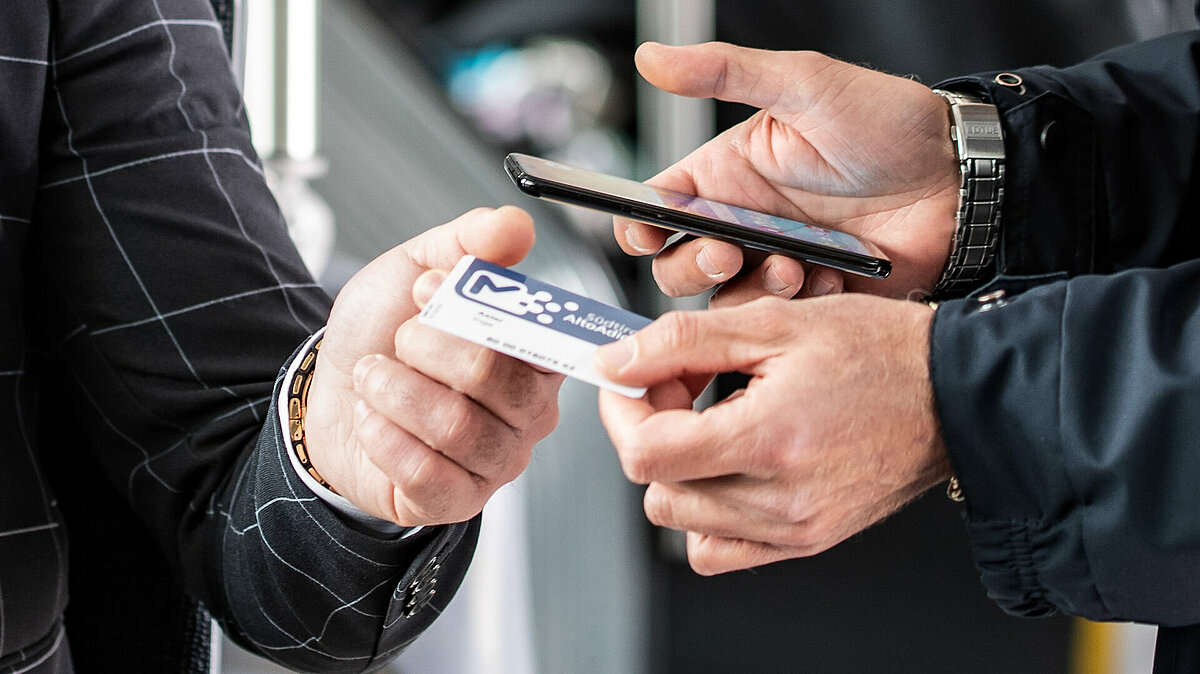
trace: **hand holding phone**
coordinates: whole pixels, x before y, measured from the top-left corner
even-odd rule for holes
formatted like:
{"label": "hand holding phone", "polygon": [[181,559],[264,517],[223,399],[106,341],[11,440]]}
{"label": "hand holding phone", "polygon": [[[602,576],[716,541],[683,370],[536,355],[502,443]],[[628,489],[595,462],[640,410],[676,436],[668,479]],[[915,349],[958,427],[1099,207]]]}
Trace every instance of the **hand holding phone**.
{"label": "hand holding phone", "polygon": [[891,273],[891,263],[875,245],[853,235],[683,193],[665,189],[524,154],[512,153],[505,158],[505,169],[519,189],[532,196],[597,210],[676,231],[728,241],[745,248],[779,254],[865,276],[884,278]]}

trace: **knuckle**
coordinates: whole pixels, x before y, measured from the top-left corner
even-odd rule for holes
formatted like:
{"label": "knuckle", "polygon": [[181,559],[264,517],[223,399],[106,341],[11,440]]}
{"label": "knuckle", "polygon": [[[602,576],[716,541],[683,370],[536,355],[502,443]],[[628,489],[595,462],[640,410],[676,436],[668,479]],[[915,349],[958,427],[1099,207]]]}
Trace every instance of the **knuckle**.
{"label": "knuckle", "polygon": [[494,211],[495,209],[489,207],[477,206],[464,213],[464,217],[473,218],[481,217]]}
{"label": "knuckle", "polygon": [[386,409],[393,403],[405,403],[410,394],[404,384],[403,378],[395,376],[394,361],[384,359],[366,372],[359,387],[359,391],[364,398],[375,403],[378,407]]}
{"label": "knuckle", "polygon": [[664,295],[674,298],[680,298],[689,296],[704,289],[702,288],[694,291],[691,287],[674,281],[668,276],[659,273],[656,266],[654,275],[656,279],[657,284]]}
{"label": "knuckle", "polygon": [[361,377],[361,379],[358,383],[358,389],[367,399],[378,399],[382,388],[386,386],[388,378],[381,373],[383,363],[382,361],[369,368]]}
{"label": "knuckle", "polygon": [[487,387],[497,375],[500,365],[500,354],[490,349],[478,348],[475,356],[471,361],[466,373],[463,384],[466,391],[476,391]]}
{"label": "knuckle", "polygon": [[745,305],[750,319],[757,325],[773,334],[793,324],[795,320],[783,309],[789,306],[789,300],[776,296],[759,296]]}
{"label": "knuckle", "polygon": [[480,425],[480,432],[473,433],[456,448],[457,453],[469,457],[463,459],[463,465],[468,468],[476,479],[485,482],[500,479],[502,483],[516,478],[515,474],[508,478],[511,473],[524,463],[527,463],[526,452],[532,450],[517,435],[495,424]]}
{"label": "knuckle", "polygon": [[760,451],[753,453],[757,460],[754,467],[774,476],[788,476],[796,474],[800,468],[800,459],[791,447],[767,440],[763,442]]}
{"label": "knuckle", "polygon": [[752,469],[767,475],[776,480],[785,480],[795,486],[801,485],[817,471],[816,463],[823,456],[813,446],[806,429],[792,426],[783,431],[768,432],[754,439],[756,451],[752,453]]}
{"label": "knuckle", "polygon": [[671,528],[678,524],[675,515],[674,504],[669,494],[652,484],[646,491],[643,500],[643,508],[648,520],[655,525]]}
{"label": "knuckle", "polygon": [[811,50],[804,50],[796,52],[796,56],[807,61],[811,64],[818,64],[834,60],[820,52]]}
{"label": "knuckle", "polygon": [[497,479],[502,484],[516,478],[531,459],[533,442],[528,441],[520,428],[512,427],[486,413],[466,396],[459,396],[448,404],[440,425],[440,430],[431,444],[434,450],[448,456],[457,457],[453,460],[468,470],[476,481],[487,484]]}
{"label": "knuckle", "polygon": [[688,554],[688,558],[689,564],[693,571],[698,575],[706,577],[716,575],[719,573],[711,563],[707,556],[701,553],[693,552],[689,547]]}
{"label": "knuckle", "polygon": [[516,479],[528,466],[532,458],[534,443],[513,434],[496,442],[480,442],[475,450],[478,457],[474,463],[478,464],[476,476],[476,481],[491,492]]}
{"label": "knuckle", "polygon": [[672,311],[663,315],[657,322],[659,337],[664,348],[670,351],[682,349],[689,347],[695,342],[698,331],[698,319],[695,313],[683,311]]}
{"label": "knuckle", "polygon": [[503,485],[513,481],[528,467],[532,457],[532,446],[522,446],[519,450],[512,452],[507,456],[508,460],[502,467],[497,476],[495,482],[495,489]]}
{"label": "knuckle", "polygon": [[488,497],[499,486],[461,472],[460,468],[451,465],[430,451],[415,472],[401,485],[397,485],[397,500],[422,523],[435,524],[464,521],[481,511]]}
{"label": "knuckle", "polygon": [[[442,493],[433,487],[441,482],[441,463],[438,457],[431,451],[420,451],[418,459],[407,463],[405,472],[397,478],[407,494],[424,497],[426,492],[434,495]],[[422,501],[429,500],[423,497]]]}
{"label": "knuckle", "polygon": [[795,451],[791,448],[779,448],[771,453],[770,464],[778,477],[796,483],[801,483],[812,477],[814,468],[811,464],[812,457],[801,451]]}
{"label": "knuckle", "polygon": [[724,561],[714,546],[710,537],[689,537],[687,545],[687,555],[690,567],[700,576],[711,576],[719,574],[726,570],[728,563]]}
{"label": "knuckle", "polygon": [[542,380],[543,375],[529,365],[507,356],[496,354],[493,364],[492,381],[486,385],[499,392],[502,404],[513,411],[530,408],[539,412],[546,404],[545,387]]}
{"label": "knuckle", "polygon": [[443,487],[437,495],[431,495],[424,499],[414,499],[412,507],[422,522],[429,524],[441,524],[464,521],[478,513],[482,508],[482,503],[472,494],[465,494],[460,491],[448,490]]}
{"label": "knuckle", "polygon": [[447,481],[444,479],[442,461],[432,452],[426,452],[424,456],[413,464],[410,471],[401,478],[401,483],[397,485],[398,496],[402,501],[402,507],[424,522],[433,522],[441,519],[454,500],[453,490],[446,488]]}
{"label": "knuckle", "polygon": [[789,548],[800,550],[804,550],[810,547],[812,543],[810,529],[801,525],[797,525],[788,529],[781,542]]}
{"label": "knuckle", "polygon": [[804,69],[814,72],[825,70],[827,68],[842,65],[839,61],[821,52],[809,50],[796,52],[796,56],[800,61]]}
{"label": "knuckle", "polygon": [[727,57],[721,60],[716,70],[713,74],[714,80],[713,89],[715,97],[719,98],[727,95],[727,90],[731,77],[731,70],[738,69],[735,61],[727,55]]}
{"label": "knuckle", "polygon": [[805,509],[799,499],[784,495],[769,502],[763,509],[763,513],[772,521],[776,522],[793,523],[802,520]]}
{"label": "knuckle", "polygon": [[803,556],[814,554],[822,547],[825,532],[813,517],[795,523],[788,527],[784,541],[787,546],[796,550]]}
{"label": "knuckle", "polygon": [[619,451],[619,458],[624,473],[627,479],[636,484],[649,484],[652,480],[653,471],[651,462],[647,453],[641,446],[636,444]]}
{"label": "knuckle", "polygon": [[529,429],[522,435],[530,435],[535,441],[545,438],[557,427],[560,416],[557,394],[543,401],[532,414]]}
{"label": "knuckle", "polygon": [[780,520],[789,524],[793,524],[806,521],[813,516],[811,504],[803,495],[799,495],[786,500],[780,510]]}
{"label": "knuckle", "polygon": [[465,396],[454,396],[444,404],[440,415],[442,423],[437,425],[441,429],[436,438],[436,448],[460,447],[477,441],[480,435],[480,431],[475,404]]}
{"label": "knuckle", "polygon": [[813,517],[810,529],[807,549],[809,555],[815,555],[830,548],[842,539],[838,535],[837,521],[829,517]]}
{"label": "knuckle", "polygon": [[400,444],[400,439],[388,420],[381,414],[373,410],[356,424],[355,432],[359,440],[368,450],[372,456],[385,457],[394,453]]}
{"label": "knuckle", "polygon": [[671,297],[681,297],[690,296],[713,287],[717,282],[706,276],[693,265],[683,264],[673,256],[661,254],[653,259],[651,266],[652,276],[662,292]]}
{"label": "knuckle", "polygon": [[419,339],[414,333],[419,329],[419,325],[416,321],[408,320],[400,324],[393,334],[393,341],[392,346],[395,354],[402,358],[401,354],[404,354],[412,351],[411,345],[419,343]]}
{"label": "knuckle", "polygon": [[543,391],[514,409],[508,414],[505,423],[512,436],[517,442],[532,444],[545,438],[557,427],[560,416],[557,395],[548,395]]}

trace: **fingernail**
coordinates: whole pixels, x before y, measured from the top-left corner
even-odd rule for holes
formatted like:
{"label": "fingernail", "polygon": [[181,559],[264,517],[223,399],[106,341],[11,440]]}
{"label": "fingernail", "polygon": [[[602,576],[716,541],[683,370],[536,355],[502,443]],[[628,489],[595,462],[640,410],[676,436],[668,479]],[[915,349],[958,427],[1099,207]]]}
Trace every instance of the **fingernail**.
{"label": "fingernail", "polygon": [[696,257],[696,262],[698,267],[705,275],[714,280],[722,278],[724,274],[712,261],[708,255],[707,247],[700,250]]}
{"label": "fingernail", "polygon": [[636,349],[636,344],[632,338],[625,338],[601,347],[596,352],[595,357],[598,368],[616,374],[633,359]]}
{"label": "fingernail", "polygon": [[625,233],[625,237],[629,246],[639,253],[647,254],[655,251],[641,239],[641,235],[640,228],[634,225],[626,226]]}
{"label": "fingernail", "polygon": [[369,406],[362,400],[360,400],[355,403],[353,412],[354,414],[355,422],[360,424],[369,416],[371,411]]}
{"label": "fingernail", "polygon": [[790,290],[790,286],[780,278],[776,272],[774,267],[770,266],[763,272],[762,281],[765,290],[772,295],[780,295]]}
{"label": "fingernail", "polygon": [[414,301],[422,308],[435,293],[439,289],[442,282],[446,278],[446,273],[440,270],[428,270],[418,277],[414,284],[412,293]]}
{"label": "fingernail", "polygon": [[376,363],[383,359],[382,354],[375,354],[365,357],[359,360],[354,367],[352,378],[355,386],[360,386],[367,374]]}
{"label": "fingernail", "polygon": [[820,275],[812,280],[811,291],[814,296],[820,296],[829,294],[834,288],[834,283],[823,275]]}

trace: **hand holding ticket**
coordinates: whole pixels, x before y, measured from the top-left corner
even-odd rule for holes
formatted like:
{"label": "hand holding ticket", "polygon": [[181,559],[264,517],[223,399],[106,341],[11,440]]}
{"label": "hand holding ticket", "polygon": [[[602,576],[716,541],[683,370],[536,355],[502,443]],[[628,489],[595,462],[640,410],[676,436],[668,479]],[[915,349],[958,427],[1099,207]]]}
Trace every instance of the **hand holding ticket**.
{"label": "hand holding ticket", "polygon": [[463,256],[419,314],[419,321],[448,333],[524,361],[632,397],[641,397],[646,389],[615,384],[596,372],[591,358],[599,346],[630,336],[652,321],[648,318],[580,295],[471,256]]}

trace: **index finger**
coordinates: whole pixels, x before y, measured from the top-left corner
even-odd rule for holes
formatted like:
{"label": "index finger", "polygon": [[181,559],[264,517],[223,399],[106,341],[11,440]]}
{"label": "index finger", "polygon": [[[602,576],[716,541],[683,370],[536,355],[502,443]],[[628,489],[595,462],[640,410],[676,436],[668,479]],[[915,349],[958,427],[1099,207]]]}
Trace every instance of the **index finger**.
{"label": "index finger", "polygon": [[716,477],[742,472],[744,460],[739,444],[744,443],[742,429],[744,424],[758,425],[756,421],[714,407],[702,412],[662,404],[663,391],[671,388],[682,389],[682,382],[675,381],[652,388],[644,398],[633,399],[607,390],[600,390],[599,403],[600,418],[618,454],[625,476],[634,483],[645,484],[656,481],[675,482]]}
{"label": "index finger", "polygon": [[752,373],[760,363],[771,356],[779,347],[772,344],[775,334],[784,324],[778,317],[783,314],[780,303],[787,303],[779,298],[765,297],[743,305],[700,311],[673,311],[665,314],[630,336],[602,346],[596,350],[593,361],[597,371],[614,382],[634,386],[654,386],[671,380],[737,371]]}

